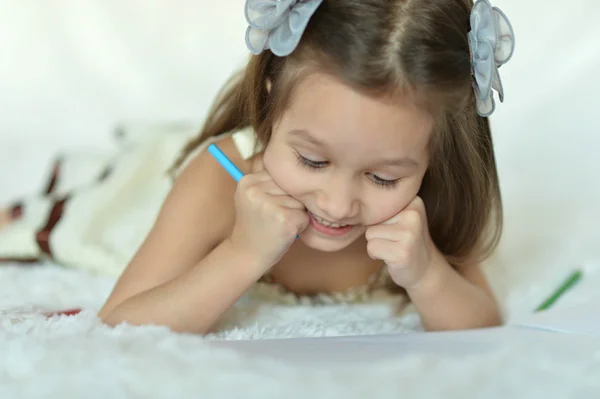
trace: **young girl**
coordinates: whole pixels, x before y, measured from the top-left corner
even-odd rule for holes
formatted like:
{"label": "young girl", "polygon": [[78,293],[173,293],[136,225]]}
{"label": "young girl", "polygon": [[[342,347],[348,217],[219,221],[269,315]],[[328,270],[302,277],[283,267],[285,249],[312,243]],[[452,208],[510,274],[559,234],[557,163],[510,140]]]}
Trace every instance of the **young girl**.
{"label": "young girl", "polygon": [[[274,284],[299,297],[333,296],[365,286],[369,292],[385,287],[411,299],[427,330],[467,329],[498,325],[501,321],[498,309],[479,266],[497,245],[501,228],[501,200],[488,118],[494,109],[493,88],[503,97],[497,68],[511,57],[514,43],[512,28],[503,13],[484,0],[406,0],[247,0],[245,12],[249,25],[245,41],[253,54],[244,73],[234,79],[218,99],[199,136],[189,143],[174,168],[175,181],[147,237],[121,276],[99,315],[107,324],[163,324],[177,331],[206,333],[247,290],[259,282]],[[246,174],[237,184],[204,148],[213,142]]]}

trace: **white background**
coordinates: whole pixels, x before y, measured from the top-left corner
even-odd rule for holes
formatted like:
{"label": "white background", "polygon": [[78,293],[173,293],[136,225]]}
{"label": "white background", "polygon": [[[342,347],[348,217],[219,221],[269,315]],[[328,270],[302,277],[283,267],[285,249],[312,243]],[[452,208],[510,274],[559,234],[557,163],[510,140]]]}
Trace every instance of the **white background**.
{"label": "white background", "polygon": [[[57,150],[81,147],[105,148],[110,146],[112,129],[121,122],[168,120],[185,120],[200,124],[214,95],[227,76],[245,62],[243,0],[181,0],[177,1],[157,0],[0,0],[0,203],[38,189],[44,169]],[[509,16],[516,32],[516,51],[512,60],[500,69],[505,91],[505,104],[499,104],[492,120],[506,211],[505,236],[499,256],[503,263],[524,268],[531,260],[560,259],[577,264],[600,256],[600,237],[596,225],[600,215],[600,181],[597,174],[600,143],[600,109],[598,72],[600,68],[600,4],[597,0],[576,0],[567,3],[555,0],[497,0],[493,3]]]}

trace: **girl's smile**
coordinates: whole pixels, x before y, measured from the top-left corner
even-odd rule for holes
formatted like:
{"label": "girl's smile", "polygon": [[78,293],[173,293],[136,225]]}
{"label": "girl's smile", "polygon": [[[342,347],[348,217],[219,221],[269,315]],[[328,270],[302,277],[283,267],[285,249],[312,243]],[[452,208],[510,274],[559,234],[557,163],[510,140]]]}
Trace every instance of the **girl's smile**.
{"label": "girl's smile", "polygon": [[310,222],[309,227],[322,234],[327,236],[334,237],[339,237],[344,236],[351,232],[355,225],[349,224],[340,224],[328,221],[319,217],[315,215],[309,211]]}

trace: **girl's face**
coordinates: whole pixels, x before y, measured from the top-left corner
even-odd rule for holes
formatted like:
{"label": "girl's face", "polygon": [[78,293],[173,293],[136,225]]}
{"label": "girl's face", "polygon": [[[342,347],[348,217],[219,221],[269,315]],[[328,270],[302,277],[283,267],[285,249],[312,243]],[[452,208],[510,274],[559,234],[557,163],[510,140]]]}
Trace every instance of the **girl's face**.
{"label": "girl's face", "polygon": [[428,143],[434,120],[428,114],[407,103],[386,101],[361,94],[324,74],[313,74],[300,82],[288,108],[274,127],[272,136],[263,155],[264,167],[283,191],[304,204],[310,216],[310,225],[300,236],[304,243],[315,249],[323,251],[337,251],[346,247],[364,234],[367,226],[378,224],[389,219],[406,207],[417,194],[428,165]]}

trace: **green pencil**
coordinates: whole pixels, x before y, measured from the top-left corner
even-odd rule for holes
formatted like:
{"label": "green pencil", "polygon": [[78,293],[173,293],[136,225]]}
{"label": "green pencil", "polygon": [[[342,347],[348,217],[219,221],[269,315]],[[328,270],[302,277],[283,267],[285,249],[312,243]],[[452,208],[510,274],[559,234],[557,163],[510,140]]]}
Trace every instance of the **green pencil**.
{"label": "green pencil", "polygon": [[570,289],[580,280],[582,276],[582,270],[578,270],[571,273],[565,281],[534,311],[539,312],[546,310],[552,306],[561,296]]}

